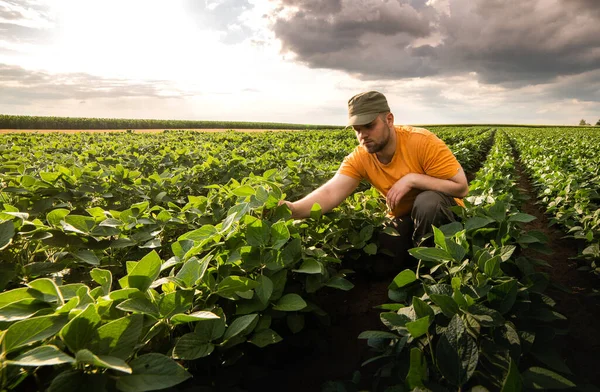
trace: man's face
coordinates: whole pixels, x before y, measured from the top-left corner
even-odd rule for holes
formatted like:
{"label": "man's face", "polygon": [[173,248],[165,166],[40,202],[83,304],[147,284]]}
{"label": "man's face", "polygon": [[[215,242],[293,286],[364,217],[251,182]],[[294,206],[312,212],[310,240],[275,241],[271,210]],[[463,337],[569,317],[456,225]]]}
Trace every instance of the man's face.
{"label": "man's face", "polygon": [[387,144],[390,138],[390,128],[385,119],[386,119],[385,115],[379,115],[371,123],[364,125],[357,125],[353,126],[359,143],[370,153],[372,154],[382,151]]}

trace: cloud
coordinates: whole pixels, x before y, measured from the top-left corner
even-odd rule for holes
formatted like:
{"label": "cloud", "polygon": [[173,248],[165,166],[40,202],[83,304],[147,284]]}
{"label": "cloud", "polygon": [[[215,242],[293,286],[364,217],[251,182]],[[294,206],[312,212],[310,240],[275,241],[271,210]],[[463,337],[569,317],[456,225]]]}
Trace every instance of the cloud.
{"label": "cloud", "polygon": [[506,2],[502,0],[430,0],[426,2],[418,0],[364,0],[359,2],[350,0],[275,0],[279,7],[271,16],[272,30],[281,43],[283,52],[295,54],[295,60],[314,68],[326,68],[349,72],[364,80],[390,79],[395,80],[418,77],[465,75],[474,72],[481,83],[518,87],[533,84],[543,84],[565,75],[577,75],[600,68],[600,3],[596,0],[532,0],[524,2]]}
{"label": "cloud", "polygon": [[2,92],[0,104],[30,104],[36,101],[59,100],[74,99],[80,101],[85,101],[89,99],[102,98],[150,97],[157,98],[180,98],[194,94],[177,90],[170,82],[158,80],[135,81],[119,79],[104,78],[84,73],[73,73],[55,74],[42,71],[29,70],[15,65],[0,64],[0,88]]}
{"label": "cloud", "polygon": [[252,30],[241,21],[240,17],[247,11],[251,10],[254,6],[247,0],[186,0],[184,3],[187,10],[192,13],[197,24],[200,28],[208,30],[219,31],[222,33],[222,42],[228,44],[233,44],[241,42],[252,35]]}

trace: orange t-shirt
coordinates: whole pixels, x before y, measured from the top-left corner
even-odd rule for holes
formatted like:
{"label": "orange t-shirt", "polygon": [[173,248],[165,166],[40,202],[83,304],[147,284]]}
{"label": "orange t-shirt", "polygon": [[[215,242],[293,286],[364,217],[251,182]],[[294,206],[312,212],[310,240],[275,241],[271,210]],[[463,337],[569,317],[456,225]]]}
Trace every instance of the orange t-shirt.
{"label": "orange t-shirt", "polygon": [[[391,161],[386,164],[381,163],[374,154],[370,154],[362,146],[358,146],[343,161],[337,172],[359,180],[366,179],[381,193],[385,196],[391,187],[401,178],[409,173],[425,174],[437,178],[448,179],[457,174],[461,167],[455,157],[445,143],[432,133],[426,129],[409,126],[395,126],[397,144],[396,151]],[[415,199],[422,190],[412,189],[402,198],[399,204],[390,214],[396,217],[404,216],[410,213]],[[458,205],[465,206],[461,198],[455,198]]]}

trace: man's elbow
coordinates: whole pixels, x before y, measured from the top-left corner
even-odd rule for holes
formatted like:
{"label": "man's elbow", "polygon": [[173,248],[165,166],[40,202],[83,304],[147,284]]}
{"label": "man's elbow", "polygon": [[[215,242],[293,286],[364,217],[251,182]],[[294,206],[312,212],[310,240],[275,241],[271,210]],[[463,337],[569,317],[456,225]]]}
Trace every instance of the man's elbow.
{"label": "man's elbow", "polygon": [[459,197],[462,198],[466,197],[467,196],[469,192],[469,188],[468,184],[466,184],[462,187],[461,188],[459,194],[460,194]]}

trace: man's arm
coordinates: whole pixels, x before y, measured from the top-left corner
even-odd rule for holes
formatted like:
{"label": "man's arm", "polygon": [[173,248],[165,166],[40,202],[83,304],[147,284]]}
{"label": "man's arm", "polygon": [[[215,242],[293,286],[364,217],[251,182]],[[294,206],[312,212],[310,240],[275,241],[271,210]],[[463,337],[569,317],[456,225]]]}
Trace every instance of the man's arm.
{"label": "man's arm", "polygon": [[431,190],[441,192],[453,197],[464,198],[468,193],[468,183],[463,169],[460,167],[459,173],[448,179],[443,179],[437,178],[423,174],[409,173],[396,182],[388,192],[386,196],[386,204],[393,210],[408,191],[412,189],[427,190]]}
{"label": "man's arm", "polygon": [[356,189],[360,181],[346,175],[341,174],[337,174],[323,185],[315,190],[305,197],[295,202],[284,201],[292,211],[292,218],[299,219],[310,216],[310,211],[313,205],[317,202],[321,207],[322,211],[325,213],[330,211],[337,206]]}

